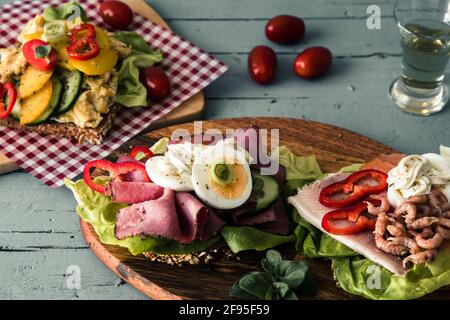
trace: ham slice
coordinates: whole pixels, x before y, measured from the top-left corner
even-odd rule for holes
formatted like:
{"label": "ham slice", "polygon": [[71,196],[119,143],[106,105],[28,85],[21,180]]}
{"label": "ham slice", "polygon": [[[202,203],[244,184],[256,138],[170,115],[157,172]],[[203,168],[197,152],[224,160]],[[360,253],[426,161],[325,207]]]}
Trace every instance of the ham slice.
{"label": "ham slice", "polygon": [[178,210],[180,222],[180,227],[183,232],[183,242],[192,242],[195,238],[200,238],[208,220],[208,210],[202,203],[189,193],[185,192],[176,192],[175,195],[176,205]]}
{"label": "ham slice", "polygon": [[396,153],[392,154],[382,154],[380,155],[376,158],[366,163],[363,167],[363,169],[374,169],[382,171],[386,173],[387,173],[392,169],[397,166],[401,159],[406,156],[403,154]]}
{"label": "ham slice", "polygon": [[275,221],[265,223],[257,227],[261,230],[270,233],[285,235],[289,234],[289,222],[284,204],[284,200],[280,196],[275,204],[266,211],[271,212],[275,215]]}
{"label": "ham slice", "polygon": [[107,194],[111,197],[113,202],[134,204],[150,200],[154,200],[157,199],[163,195],[164,188],[161,187],[153,183],[139,182],[122,182],[116,181],[108,184],[107,189]]}
{"label": "ham slice", "polygon": [[115,227],[115,238],[122,239],[132,236],[140,236],[144,237],[150,235],[163,237],[176,240],[182,243],[185,239],[181,231],[175,203],[175,192],[169,189],[164,189],[163,195],[157,199],[136,204],[120,210],[117,215]]}
{"label": "ham slice", "polygon": [[[292,204],[298,211],[301,216],[310,223],[323,232],[327,233],[321,226],[321,222],[324,215],[328,212],[332,210],[320,204],[319,199],[320,191],[325,187],[335,182],[341,181],[346,178],[350,174],[336,174],[317,182],[299,191],[298,195],[288,198],[288,203]],[[373,232],[369,230],[353,235],[340,236],[338,235],[328,234],[333,238],[374,262],[384,267],[390,271],[397,274],[402,274],[406,271],[402,266],[401,260],[396,256],[383,252],[376,247]]]}
{"label": "ham slice", "polygon": [[197,239],[202,239],[207,240],[218,232],[224,225],[223,221],[218,218],[213,211],[210,212],[201,202],[189,193],[180,192],[176,193],[169,189],[163,189],[163,194],[155,200],[151,200],[135,204],[131,206],[120,210],[117,216],[115,228],[115,234],[116,238],[121,239],[132,236],[156,236],[174,240],[183,243],[190,243]]}
{"label": "ham slice", "polygon": [[[122,181],[137,182],[145,182],[146,180],[143,174],[139,171],[133,171],[129,173],[122,177]],[[130,162],[141,163],[143,163],[139,161],[130,156],[125,154],[121,154],[117,159],[117,163]]]}

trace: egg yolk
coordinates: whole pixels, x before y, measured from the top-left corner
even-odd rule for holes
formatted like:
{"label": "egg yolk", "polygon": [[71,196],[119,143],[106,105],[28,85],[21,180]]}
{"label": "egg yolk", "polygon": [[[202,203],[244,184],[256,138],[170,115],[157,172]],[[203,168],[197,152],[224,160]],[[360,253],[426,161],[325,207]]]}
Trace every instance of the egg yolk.
{"label": "egg yolk", "polygon": [[248,181],[245,169],[243,165],[239,164],[231,164],[226,166],[231,170],[232,170],[233,180],[225,184],[218,182],[215,178],[208,174],[208,187],[212,189],[216,194],[223,198],[229,199],[233,199],[241,197],[245,190],[247,185]]}

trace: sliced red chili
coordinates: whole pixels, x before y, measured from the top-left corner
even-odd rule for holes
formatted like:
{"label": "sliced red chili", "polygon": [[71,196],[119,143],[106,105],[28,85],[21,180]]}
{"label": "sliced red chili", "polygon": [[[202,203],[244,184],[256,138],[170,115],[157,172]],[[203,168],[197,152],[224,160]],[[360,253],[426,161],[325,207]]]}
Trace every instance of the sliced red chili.
{"label": "sliced red chili", "polygon": [[84,23],[71,30],[71,32],[69,38],[70,42],[75,42],[80,40],[95,39],[96,35],[96,31],[94,26],[91,24]]}
{"label": "sliced red chili", "polygon": [[[372,169],[368,169],[357,172],[351,175],[343,181],[331,184],[323,189],[322,190],[319,196],[319,200],[322,205],[332,208],[342,208],[350,206],[356,203],[368,195],[380,193],[388,188],[387,179],[387,175],[383,172]],[[373,184],[374,181],[377,184]]]}
{"label": "sliced red chili", "polygon": [[144,146],[137,146],[133,147],[130,153],[130,156],[138,160],[145,158],[149,159],[153,157],[155,155],[149,149],[148,147]]}
{"label": "sliced red chili", "polygon": [[137,162],[133,162],[113,163],[109,161],[105,160],[94,160],[89,162],[85,165],[83,174],[83,178],[86,184],[92,189],[102,194],[106,194],[106,186],[100,185],[95,183],[91,176],[91,169],[96,168],[100,170],[107,171],[113,180],[114,179],[122,175],[135,171],[140,171],[145,178],[145,182],[152,182],[148,176],[144,165]]}
{"label": "sliced red chili", "polygon": [[[322,228],[329,233],[337,235],[349,235],[354,234],[368,229],[372,230],[375,228],[376,219],[371,219],[366,217],[362,214],[366,211],[368,206],[366,202],[362,202],[349,208],[335,210],[328,213],[322,218]],[[337,220],[346,220],[351,224],[337,226],[332,222]]]}
{"label": "sliced red chili", "polygon": [[[0,119],[4,119],[8,118],[12,111],[16,102],[17,98],[17,91],[14,86],[13,83],[6,83],[0,85]],[[8,104],[6,106],[6,102],[7,100]]]}
{"label": "sliced red chili", "polygon": [[82,24],[71,31],[70,39],[70,43],[66,50],[71,58],[76,60],[83,61],[92,59],[98,56],[100,52],[100,48],[95,38],[96,36],[96,31],[94,26],[90,24]]}

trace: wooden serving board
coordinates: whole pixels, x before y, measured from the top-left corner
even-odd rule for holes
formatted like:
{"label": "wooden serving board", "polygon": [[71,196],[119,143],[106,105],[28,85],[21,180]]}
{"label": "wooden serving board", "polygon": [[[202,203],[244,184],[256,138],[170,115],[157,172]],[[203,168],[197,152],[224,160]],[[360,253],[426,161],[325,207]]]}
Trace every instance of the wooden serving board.
{"label": "wooden serving board", "polygon": [[[183,103],[177,108],[168,114],[154,122],[149,126],[148,130],[152,130],[163,127],[185,122],[197,120],[202,118],[204,113],[205,101],[203,92],[200,92]],[[166,22],[160,17],[158,13],[143,0],[122,0],[125,2],[136,12],[153,22],[165,28],[170,30],[170,28]],[[6,173],[21,169],[4,155],[0,154],[0,175]]]}
{"label": "wooden serving board", "polygon": [[[254,252],[239,254],[240,261],[217,261],[207,266],[193,266],[177,267],[155,262],[151,262],[142,256],[133,256],[125,249],[116,246],[104,245],[100,243],[96,234],[88,224],[81,222],[82,231],[85,239],[97,257],[117,275],[151,298],[158,299],[229,299],[228,292],[233,283],[245,273],[256,270],[262,254]],[[381,153],[393,153],[393,149],[363,136],[340,128],[311,121],[281,118],[241,118],[202,122],[203,130],[212,129],[219,129],[223,132],[228,128],[241,128],[253,125],[268,129],[280,129],[280,144],[287,146],[297,154],[302,155],[315,154],[323,170],[327,172],[333,172],[346,165],[369,160]],[[319,292],[313,299],[358,299],[337,287],[332,274],[330,262],[317,259],[307,261],[318,280]],[[136,138],[126,145],[112,157],[116,157],[120,152],[128,152],[133,145],[150,145],[162,137],[170,137],[174,129],[186,129],[193,133],[193,123],[179,125],[157,130]],[[284,256],[294,258],[296,254],[291,243],[280,248]],[[450,292],[436,292],[426,298],[445,299],[450,299]]]}

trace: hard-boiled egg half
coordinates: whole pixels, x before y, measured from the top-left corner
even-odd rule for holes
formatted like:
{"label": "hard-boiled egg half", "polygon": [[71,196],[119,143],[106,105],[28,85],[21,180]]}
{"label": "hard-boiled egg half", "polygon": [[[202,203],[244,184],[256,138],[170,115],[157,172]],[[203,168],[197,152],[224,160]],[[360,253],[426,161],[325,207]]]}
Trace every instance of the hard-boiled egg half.
{"label": "hard-boiled egg half", "polygon": [[151,180],[156,184],[162,187],[176,191],[192,191],[193,187],[191,181],[191,170],[194,157],[194,148],[192,144],[188,142],[181,144],[173,144],[168,146],[168,150],[164,156],[156,156],[149,159],[146,163],[146,170]]}
{"label": "hard-boiled egg half", "polygon": [[224,144],[219,144],[214,147],[210,147],[205,150],[195,158],[192,168],[192,185],[198,197],[209,206],[220,209],[230,209],[238,207],[246,202],[250,196],[252,188],[252,181],[250,167],[245,152],[231,147]]}

